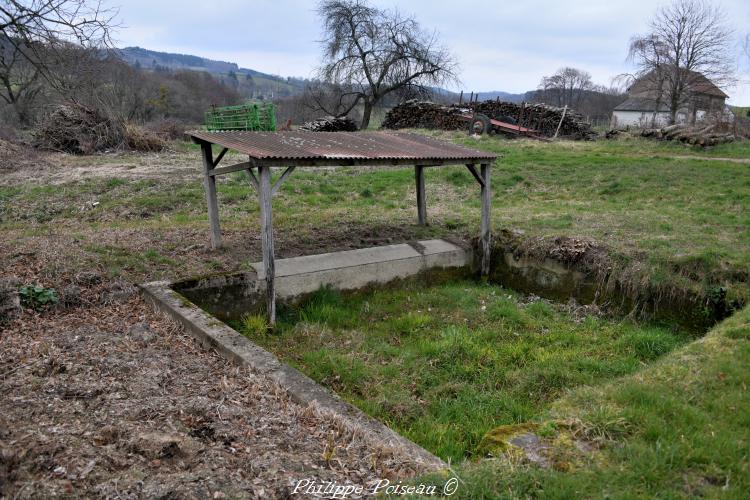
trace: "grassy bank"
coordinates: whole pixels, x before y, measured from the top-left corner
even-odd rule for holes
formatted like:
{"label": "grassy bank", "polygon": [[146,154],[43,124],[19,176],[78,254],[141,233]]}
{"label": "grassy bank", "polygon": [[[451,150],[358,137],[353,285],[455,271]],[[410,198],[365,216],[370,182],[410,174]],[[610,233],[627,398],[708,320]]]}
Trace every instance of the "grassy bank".
{"label": "grassy bank", "polygon": [[537,420],[578,422],[578,427],[588,433],[595,446],[594,452],[572,459],[578,466],[546,470],[513,460],[512,453],[493,460],[465,464],[456,471],[462,479],[460,498],[654,498],[706,497],[711,498],[745,498],[750,490],[750,434],[750,393],[748,389],[748,367],[750,363],[750,309],[745,309],[716,327],[703,338],[669,354],[650,367],[607,384],[576,389],[554,403],[549,411]]}
{"label": "grassy bank", "polygon": [[596,384],[639,370],[644,365],[689,340],[689,336],[676,330],[607,320],[582,313],[578,315],[563,312],[544,301],[523,302],[523,297],[497,286],[460,282],[425,289],[421,287],[379,291],[347,298],[333,292],[321,291],[302,308],[282,311],[277,332],[267,335],[254,318],[233,326],[357,406],[444,459],[458,462],[467,457],[481,456],[476,449],[485,432],[497,426],[528,421],[539,415],[550,403],[571,387]]}

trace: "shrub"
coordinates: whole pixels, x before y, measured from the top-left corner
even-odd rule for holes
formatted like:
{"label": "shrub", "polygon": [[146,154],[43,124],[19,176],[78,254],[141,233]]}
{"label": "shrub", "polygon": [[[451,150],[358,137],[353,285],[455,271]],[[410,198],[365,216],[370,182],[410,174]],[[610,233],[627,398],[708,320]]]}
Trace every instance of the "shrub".
{"label": "shrub", "polygon": [[147,128],[161,138],[165,140],[183,140],[185,136],[186,127],[184,122],[174,119],[161,119],[147,124]]}
{"label": "shrub", "polygon": [[46,288],[40,285],[27,285],[20,288],[19,293],[21,300],[21,304],[25,307],[36,310],[40,310],[51,306],[59,302],[59,298],[55,289],[51,288]]}
{"label": "shrub", "polygon": [[141,127],[133,123],[127,123],[125,126],[125,144],[127,148],[135,151],[152,152],[160,151],[164,149],[166,145],[164,140],[158,135],[152,131]]}

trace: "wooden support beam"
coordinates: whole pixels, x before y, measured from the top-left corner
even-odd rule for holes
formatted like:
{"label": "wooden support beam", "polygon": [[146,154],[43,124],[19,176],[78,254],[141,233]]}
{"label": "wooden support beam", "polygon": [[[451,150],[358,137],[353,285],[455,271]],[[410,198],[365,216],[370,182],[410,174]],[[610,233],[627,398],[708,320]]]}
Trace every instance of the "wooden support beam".
{"label": "wooden support beam", "polygon": [[425,190],[424,167],[418,164],[415,168],[416,193],[418,221],[419,225],[426,226],[426,207]]}
{"label": "wooden support beam", "polygon": [[481,191],[481,224],[480,241],[482,254],[481,267],[481,276],[488,276],[490,271],[491,237],[491,207],[490,164],[481,164],[481,176],[483,180]]}
{"label": "wooden support beam", "polygon": [[210,229],[211,243],[213,250],[221,246],[221,236],[215,178],[212,173],[214,163],[212,156],[212,145],[207,142],[201,142],[201,146],[204,169],[204,186],[208,209],[208,214]]}
{"label": "wooden support beam", "polygon": [[248,162],[239,163],[223,167],[213,169],[211,175],[216,176],[238,171],[246,170],[254,166],[254,163]]}
{"label": "wooden support beam", "polygon": [[474,164],[467,164],[466,166],[478,183],[483,187],[484,185],[484,181],[483,179],[477,171]]}
{"label": "wooden support beam", "polygon": [[275,276],[274,247],[272,219],[271,169],[267,166],[259,167],[260,182],[259,196],[261,220],[261,233],[263,262],[265,274],[266,288],[266,310],[268,323],[270,327],[274,327],[276,318],[275,301]]}
{"label": "wooden support beam", "polygon": [[254,169],[255,168],[251,167],[245,170],[247,171],[251,184],[252,184],[258,193],[260,190],[258,178],[256,176],[254,172]]}
{"label": "wooden support beam", "polygon": [[296,168],[296,166],[289,166],[282,174],[273,186],[272,191],[272,195],[276,193],[287,176],[291,174]]}
{"label": "wooden support beam", "polygon": [[224,147],[212,164],[215,169],[217,165],[218,165],[228,151],[228,148]]}

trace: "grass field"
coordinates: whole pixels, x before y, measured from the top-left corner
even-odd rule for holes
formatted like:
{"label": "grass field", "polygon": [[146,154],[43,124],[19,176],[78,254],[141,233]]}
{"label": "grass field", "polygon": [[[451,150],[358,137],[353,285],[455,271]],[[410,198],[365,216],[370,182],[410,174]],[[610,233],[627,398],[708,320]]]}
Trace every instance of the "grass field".
{"label": "grass field", "polygon": [[[307,353],[293,362],[318,367],[315,376],[353,398],[359,397],[346,377],[355,374],[383,399],[405,402],[403,420],[397,408],[375,403],[368,409],[447,457],[472,456],[457,469],[464,498],[541,497],[742,496],[750,489],[748,465],[750,314],[747,308],[696,342],[667,329],[587,318],[580,322],[553,307],[524,303],[515,293],[469,284],[418,291],[389,292],[351,301],[329,296],[305,311],[306,317],[289,317],[281,336],[268,341],[282,346],[308,325]],[[730,297],[746,303],[750,293],[750,142],[742,141],[703,151],[672,144],[630,139],[589,143],[512,141],[491,137],[476,140],[459,133],[432,133],[445,139],[502,154],[493,170],[493,230],[514,229],[531,238],[565,236],[594,239],[625,265],[632,282],[699,291],[723,286]],[[131,154],[78,157],[52,155],[44,168],[5,174],[0,182],[0,251],[4,268],[27,269],[45,285],[69,282],[77,272],[93,269],[134,283],[240,270],[260,257],[258,205],[243,174],[230,175],[218,182],[221,218],[226,245],[221,251],[210,251],[198,152],[190,145],[176,144],[172,152],[144,155]],[[279,257],[369,246],[435,236],[476,236],[479,223],[478,186],[463,167],[427,169],[428,228],[417,227],[412,169],[298,169],[273,200]],[[520,463],[513,454],[476,462],[479,435],[492,425],[532,419],[557,446],[573,431],[593,444],[595,451],[578,456],[565,447],[560,467],[546,470]],[[477,431],[439,426],[450,410],[439,405],[440,393],[467,398],[459,408],[476,407],[477,418],[496,410],[496,418]],[[507,406],[498,411],[462,384],[466,380],[487,384],[492,379],[485,370],[494,370],[504,378],[491,394]],[[428,354],[439,361],[441,349],[467,359],[454,373],[415,361]],[[382,382],[401,375],[373,360],[393,361],[417,382],[421,404],[410,389]],[[423,313],[407,316],[395,306],[398,300],[413,300]],[[338,344],[342,336],[363,349],[358,352]],[[498,348],[483,353],[479,340],[498,343]],[[396,330],[415,344],[395,344]],[[335,363],[351,363],[354,371],[339,370]],[[466,312],[487,306],[478,318]]]}
{"label": "grass field", "polygon": [[[676,153],[704,158],[710,155],[750,157],[750,142],[737,142],[705,153],[656,142],[632,140],[550,144],[493,138],[473,139],[461,134],[440,133],[441,137],[502,154],[493,171],[493,229],[520,229],[530,236],[554,237],[560,235],[593,238],[629,263],[632,281],[699,289],[724,286],[730,298],[747,301],[750,263],[750,164],[716,160],[673,157]],[[228,251],[218,254],[204,253],[198,262],[172,263],[185,246],[205,243],[207,221],[196,150],[189,148],[175,157],[194,167],[191,175],[130,179],[125,168],[114,175],[53,185],[37,182],[0,186],[0,229],[20,241],[65,227],[65,235],[75,234],[82,259],[101,264],[111,273],[139,277],[172,277],[237,268],[257,244],[239,240],[258,233],[257,203],[242,172],[226,177],[218,183],[222,226],[227,235]],[[478,230],[479,195],[477,185],[464,167],[428,169],[426,176],[429,228],[416,227],[413,170],[404,168],[380,170],[347,168],[313,171],[299,168],[274,200],[275,227],[282,242],[280,254],[328,240],[367,247],[368,235],[399,239],[443,235],[474,236]],[[161,168],[158,158],[123,156],[113,160],[127,164],[152,163],[155,171]],[[138,234],[131,242],[118,236],[125,230]]]}
{"label": "grass field", "polygon": [[281,311],[278,331],[267,335],[254,317],[233,326],[370,414],[444,459],[459,463],[466,457],[483,457],[477,447],[485,433],[497,426],[532,421],[567,389],[583,385],[593,385],[634,372],[691,338],[685,333],[665,328],[607,320],[586,314],[576,317],[556,309],[548,302],[536,300],[526,303],[515,292],[492,285],[458,282],[426,289],[416,286],[344,298],[335,292],[321,291],[302,308]]}

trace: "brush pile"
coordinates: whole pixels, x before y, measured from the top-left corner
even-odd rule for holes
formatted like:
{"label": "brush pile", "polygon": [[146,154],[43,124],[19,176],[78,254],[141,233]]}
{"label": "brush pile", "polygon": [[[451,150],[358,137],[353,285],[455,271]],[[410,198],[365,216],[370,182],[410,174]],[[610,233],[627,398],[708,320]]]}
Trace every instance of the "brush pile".
{"label": "brush pile", "polygon": [[91,109],[79,104],[70,103],[57,106],[40,122],[34,133],[34,145],[41,149],[78,154],[90,154],[103,151],[117,149],[123,146],[125,142],[125,125],[111,119],[96,109]]}
{"label": "brush pile", "polygon": [[705,147],[731,142],[735,140],[735,136],[730,133],[716,133],[714,129],[718,128],[716,124],[708,125],[692,126],[684,124],[676,124],[661,128],[645,129],[641,132],[641,136],[651,138],[671,141],[673,140],[682,142],[687,144]]}
{"label": "brush pile", "polygon": [[353,120],[347,117],[340,117],[326,116],[303,124],[298,128],[301,130],[317,132],[353,132],[357,131],[357,126]]}
{"label": "brush pile", "polygon": [[166,146],[165,140],[151,130],[144,128],[132,123],[125,123],[125,145],[127,149],[144,152],[155,152],[162,151]]}
{"label": "brush pile", "polygon": [[136,125],[113,119],[100,111],[75,103],[69,103],[57,106],[42,120],[34,131],[34,146],[41,149],[82,155],[121,149],[130,149],[140,151],[161,151],[165,146],[165,142],[155,134]]}
{"label": "brush pile", "polygon": [[494,100],[445,106],[429,102],[411,100],[392,108],[387,114],[382,124],[382,128],[394,129],[405,128],[425,128],[449,130],[466,129],[469,123],[460,116],[479,112],[493,119],[514,123],[535,130],[537,135],[552,137],[560,124],[559,136],[577,139],[591,139],[596,137],[596,133],[591,130],[590,125],[584,121],[581,115],[570,109],[566,110],[542,104],[519,104]]}

